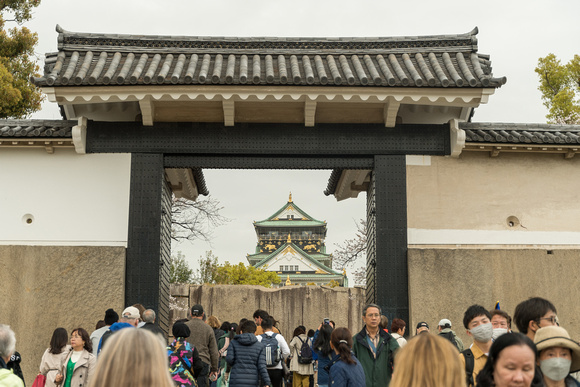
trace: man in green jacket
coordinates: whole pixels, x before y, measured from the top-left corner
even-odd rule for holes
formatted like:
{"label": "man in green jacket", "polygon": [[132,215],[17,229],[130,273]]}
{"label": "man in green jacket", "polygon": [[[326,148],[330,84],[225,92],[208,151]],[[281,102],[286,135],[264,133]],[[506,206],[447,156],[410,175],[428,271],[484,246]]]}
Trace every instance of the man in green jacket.
{"label": "man in green jacket", "polygon": [[395,352],[399,347],[397,341],[388,333],[384,330],[379,328],[379,324],[381,319],[381,310],[379,306],[375,304],[368,304],[363,310],[362,315],[365,325],[361,331],[353,337],[353,351],[355,355],[360,362],[365,372],[366,387],[385,387],[389,385],[392,376]]}

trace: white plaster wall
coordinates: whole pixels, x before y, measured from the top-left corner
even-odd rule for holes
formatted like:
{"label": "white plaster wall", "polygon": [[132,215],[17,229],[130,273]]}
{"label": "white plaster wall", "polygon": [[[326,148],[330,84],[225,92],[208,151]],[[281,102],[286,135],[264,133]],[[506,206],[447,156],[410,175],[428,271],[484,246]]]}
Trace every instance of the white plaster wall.
{"label": "white plaster wall", "polygon": [[[127,240],[130,174],[131,154],[92,154],[82,155],[75,153],[74,149],[56,149],[55,154],[48,154],[44,149],[34,148],[2,148],[0,152],[0,245],[87,245],[126,246]],[[25,221],[29,217],[33,219],[30,224]]]}
{"label": "white plaster wall", "polygon": [[[431,157],[429,163],[408,163],[407,170],[408,205],[408,241],[410,245],[434,245],[511,246],[515,248],[525,246],[580,246],[580,179],[575,178],[580,171],[580,158],[565,159],[562,154],[512,153],[503,153],[496,157],[490,157],[488,152],[464,152],[458,158],[444,157]],[[511,216],[517,218],[520,223],[510,227],[508,220]]]}
{"label": "white plaster wall", "polygon": [[298,265],[298,271],[312,271],[317,269],[316,265],[310,262],[306,259],[299,256],[295,255],[290,251],[285,252],[275,257],[274,257],[267,267],[268,270],[279,271],[281,265]]}

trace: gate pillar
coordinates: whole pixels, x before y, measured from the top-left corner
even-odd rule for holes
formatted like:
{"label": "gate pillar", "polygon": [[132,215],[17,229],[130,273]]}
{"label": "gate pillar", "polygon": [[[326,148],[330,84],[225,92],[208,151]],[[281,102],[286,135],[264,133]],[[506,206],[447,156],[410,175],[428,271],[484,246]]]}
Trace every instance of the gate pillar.
{"label": "gate pillar", "polygon": [[380,306],[384,315],[388,317],[389,321],[396,317],[402,319],[409,324],[407,248],[407,206],[406,183],[406,155],[395,155],[383,156],[374,156],[374,168],[371,175],[371,181],[367,193],[367,290],[366,295],[367,303],[375,303]]}
{"label": "gate pillar", "polygon": [[131,158],[131,170],[128,233],[128,244],[126,252],[125,299],[126,306],[138,303],[157,311],[157,322],[162,329],[167,332],[169,325],[169,278],[170,256],[171,198],[171,192],[165,180],[163,162],[163,154],[152,154],[132,153]]}

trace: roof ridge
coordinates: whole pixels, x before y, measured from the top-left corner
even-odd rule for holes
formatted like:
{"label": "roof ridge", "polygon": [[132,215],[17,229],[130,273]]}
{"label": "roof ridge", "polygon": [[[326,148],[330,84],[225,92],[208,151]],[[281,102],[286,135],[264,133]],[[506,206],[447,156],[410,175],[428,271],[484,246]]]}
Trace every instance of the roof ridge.
{"label": "roof ridge", "polygon": [[[353,44],[363,45],[359,48],[369,50],[365,45],[380,46],[376,48],[392,48],[403,43],[415,43],[410,46],[419,47],[465,47],[476,51],[478,27],[469,32],[460,34],[411,36],[375,37],[275,37],[195,36],[153,35],[116,34],[98,33],[88,33],[67,31],[57,24],[59,49],[72,49],[76,47],[95,47],[102,46],[110,48],[114,42],[123,42],[118,46],[127,49],[134,47],[163,48],[211,48],[223,50],[252,50],[263,49],[266,43],[269,49],[299,50],[303,53],[310,45],[312,49],[336,50],[353,49]],[[172,42],[178,43],[171,46]],[[163,44],[159,44],[162,40]]]}

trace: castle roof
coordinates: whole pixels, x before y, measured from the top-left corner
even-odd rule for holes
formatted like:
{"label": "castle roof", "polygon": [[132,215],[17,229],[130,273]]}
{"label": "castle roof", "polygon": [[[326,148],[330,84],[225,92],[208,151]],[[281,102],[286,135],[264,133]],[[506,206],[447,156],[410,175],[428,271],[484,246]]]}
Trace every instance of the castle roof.
{"label": "castle roof", "polygon": [[326,222],[317,220],[309,215],[295,204],[292,200],[291,195],[290,196],[289,201],[272,215],[265,219],[260,221],[254,222],[254,226],[257,228],[284,227],[326,227]]}

